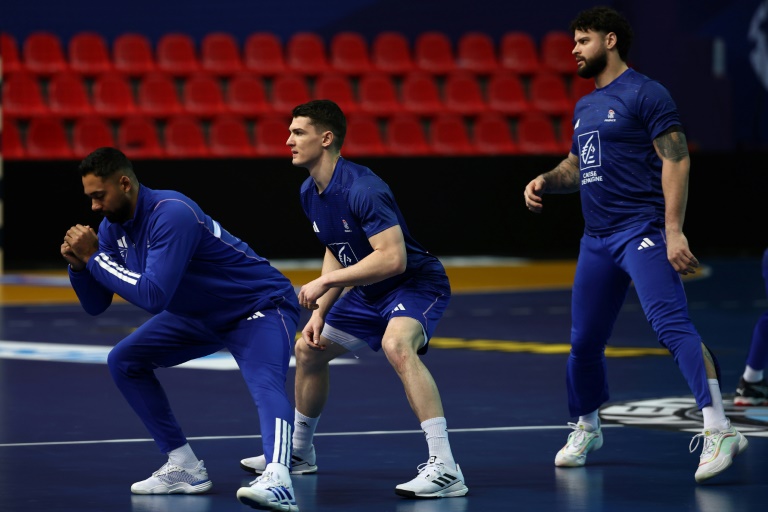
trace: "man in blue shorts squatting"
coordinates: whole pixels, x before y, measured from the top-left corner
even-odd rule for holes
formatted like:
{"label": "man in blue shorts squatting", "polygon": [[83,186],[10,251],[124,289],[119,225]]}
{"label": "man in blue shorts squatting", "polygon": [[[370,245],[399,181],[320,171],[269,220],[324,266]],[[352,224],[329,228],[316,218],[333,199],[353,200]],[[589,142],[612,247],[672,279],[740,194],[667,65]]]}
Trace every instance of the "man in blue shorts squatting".
{"label": "man in blue shorts squatting", "polygon": [[194,494],[208,491],[213,486],[202,460],[197,458],[175,418],[166,395],[154,372],[158,368],[170,367],[226,349],[235,357],[258,410],[264,451],[269,462],[263,475],[237,491],[238,500],[257,509],[298,512],[289,471],[291,454],[292,408],[286,393],[285,382],[300,311],[293,286],[288,279],[240,239],[230,234],[189,198],[176,191],[151,189],[138,182],[130,161],[117,149],[106,147],[93,152],[79,164],[85,195],[91,199],[92,210],[104,216],[97,233],[88,226],[78,224],[67,230],[60,252],[69,265],[69,279],[86,313],[99,315],[109,307],[115,294],[155,315],[115,346],[108,355],[108,367],[118,388],[149,431],[161,451],[169,460],[149,478],[131,485],[133,494]]}
{"label": "man in blue shorts squatting", "polygon": [[581,242],[572,293],[571,350],[567,365],[567,384],[570,415],[578,418],[565,446],[556,454],[555,466],[584,466],[587,454],[602,447],[603,439],[598,416],[599,407],[609,399],[604,350],[632,281],[648,320],[662,345],[672,353],[703,414],[704,431],[694,437],[693,452],[703,437],[703,448],[695,478],[699,483],[717,475],[731,465],[733,457],[747,448],[747,439],[732,426],[723,409],[717,361],[704,344],[689,317],[686,298],[680,274],[694,273],[699,263],[691,252],[683,230],[690,165],[686,139],[677,109],[668,91],[659,83],[630,69],[626,63],[633,33],[626,19],[611,8],[597,7],[580,12],[571,25],[575,43],[574,53],[580,78],[594,79],[596,89],[576,102],[573,120],[574,132],[571,153],[556,168],[533,179],[524,190],[526,207],[533,212],[542,212],[542,194],[580,192],[585,229]]}
{"label": "man in blue shorts squatting", "polygon": [[[429,341],[449,301],[451,292],[448,278],[440,261],[412,239],[390,187],[369,169],[342,158],[340,153],[346,132],[346,119],[340,108],[330,100],[315,100],[294,108],[287,145],[291,148],[293,166],[308,168],[309,176],[300,189],[302,205],[315,233],[326,247],[320,277],[302,287],[299,293],[299,304],[314,311],[296,344],[295,415],[293,441],[293,474],[317,472],[313,436],[329,392],[329,362],[338,356],[367,347],[375,351],[382,349],[402,382],[409,402],[426,435],[429,457],[414,479],[396,486],[395,493],[408,498],[432,498],[464,496],[468,491],[462,472],[452,455],[440,396],[435,381],[418,356],[427,351]],[[244,469],[257,473],[265,469],[264,455],[240,461]],[[345,286],[351,288],[342,295]]]}

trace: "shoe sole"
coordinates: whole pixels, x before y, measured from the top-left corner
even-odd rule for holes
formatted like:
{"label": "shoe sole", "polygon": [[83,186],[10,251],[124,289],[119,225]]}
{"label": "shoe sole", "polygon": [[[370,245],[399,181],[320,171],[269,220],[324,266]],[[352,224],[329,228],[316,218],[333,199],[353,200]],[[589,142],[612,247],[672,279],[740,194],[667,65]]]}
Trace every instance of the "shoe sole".
{"label": "shoe sole", "polygon": [[[318,468],[315,464],[314,466],[307,466],[305,470],[304,468],[298,469],[292,469],[290,473],[292,475],[301,475],[312,474],[316,473]],[[241,462],[240,465],[241,469],[252,474],[259,475],[263,474],[264,469],[257,469],[246,465]]]}
{"label": "shoe sole", "polygon": [[294,505],[285,505],[281,504],[267,505],[263,504],[249,496],[243,495],[242,497],[239,492],[237,496],[241,503],[257,510],[277,511],[286,512],[298,512],[299,510],[298,506]]}
{"label": "shoe sole", "polygon": [[463,486],[463,488],[450,491],[442,490],[434,493],[424,494],[417,494],[416,492],[403,489],[396,488],[395,493],[400,496],[415,499],[435,499],[442,498],[461,497],[466,495],[469,490],[467,486]]}
{"label": "shoe sole", "polygon": [[131,494],[144,495],[157,495],[180,494],[198,494],[206,492],[212,488],[212,481],[209,481],[193,486],[184,482],[171,485],[164,488],[158,487],[148,490],[137,490],[131,489]]}
{"label": "shoe sole", "polygon": [[768,405],[768,399],[760,398],[740,397],[736,397],[733,401],[734,406],[764,406]]}

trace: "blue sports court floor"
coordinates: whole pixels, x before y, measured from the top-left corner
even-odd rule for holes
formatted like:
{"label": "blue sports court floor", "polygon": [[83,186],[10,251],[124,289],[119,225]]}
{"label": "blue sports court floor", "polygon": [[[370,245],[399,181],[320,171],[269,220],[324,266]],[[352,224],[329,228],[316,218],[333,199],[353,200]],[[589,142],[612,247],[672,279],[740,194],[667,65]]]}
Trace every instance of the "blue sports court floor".
{"label": "blue sports court floor", "polygon": [[[293,477],[301,512],[658,511],[745,512],[765,510],[768,493],[768,408],[733,408],[730,399],[744,363],[753,323],[768,306],[757,259],[703,261],[707,268],[686,282],[691,317],[719,359],[724,373],[723,390],[731,419],[749,436],[750,447],[727,472],[701,486],[693,481],[700,448],[689,454],[689,440],[700,429],[696,406],[672,359],[658,345],[631,291],[608,350],[611,399],[601,411],[606,445],[590,456],[586,468],[555,469],[553,459],[569,433],[564,377],[568,348],[571,262],[493,262],[472,267],[448,265],[456,294],[425,359],[442,392],[454,455],[463,469],[470,492],[464,499],[410,500],[395,496],[394,487],[416,475],[416,467],[427,459],[426,445],[399,382],[383,355],[367,351],[333,366],[331,396],[316,437],[319,474]],[[257,414],[238,371],[225,353],[198,361],[194,365],[158,371],[194,450],[204,461],[215,487],[207,495],[132,496],[130,483],[146,478],[165,461],[113,384],[104,363],[108,349],[149,316],[127,303],[118,303],[100,317],[89,317],[78,306],[63,274],[4,275],[0,294],[0,512],[42,511],[93,512],[223,512],[252,510],[236,501],[235,491],[251,479],[239,467],[239,459],[261,453]],[[307,273],[283,268],[297,286],[306,281]],[[292,396],[293,370],[287,383]]]}

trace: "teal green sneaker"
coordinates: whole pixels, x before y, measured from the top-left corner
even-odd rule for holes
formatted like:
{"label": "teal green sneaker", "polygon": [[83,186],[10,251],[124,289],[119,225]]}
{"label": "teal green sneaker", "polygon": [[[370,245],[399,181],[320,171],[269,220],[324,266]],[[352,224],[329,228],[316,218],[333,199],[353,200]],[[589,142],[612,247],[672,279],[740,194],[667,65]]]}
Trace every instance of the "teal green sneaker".
{"label": "teal green sneaker", "polygon": [[703,437],[703,447],[698,468],[695,474],[695,480],[700,483],[721,473],[731,465],[734,457],[744,451],[748,445],[748,439],[731,426],[729,421],[729,428],[722,430],[710,429],[694,436],[691,441],[689,448],[691,453],[696,450]]}
{"label": "teal green sneaker", "polygon": [[569,435],[566,445],[557,453],[555,460],[555,465],[559,467],[580,467],[585,465],[587,453],[600,449],[603,445],[603,438],[600,426],[595,431],[586,431],[584,422],[572,423],[567,424],[574,430]]}

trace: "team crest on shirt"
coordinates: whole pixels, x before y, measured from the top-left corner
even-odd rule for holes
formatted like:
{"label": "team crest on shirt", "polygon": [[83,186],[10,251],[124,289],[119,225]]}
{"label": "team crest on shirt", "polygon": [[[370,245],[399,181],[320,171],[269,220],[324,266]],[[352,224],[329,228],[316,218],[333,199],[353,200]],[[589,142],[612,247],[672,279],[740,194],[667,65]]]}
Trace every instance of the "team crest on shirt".
{"label": "team crest on shirt", "polygon": [[601,153],[599,133],[598,131],[593,131],[582,134],[579,134],[577,139],[579,147],[580,169],[583,170],[593,167],[597,167],[601,165]]}
{"label": "team crest on shirt", "polygon": [[616,112],[612,109],[609,109],[607,115],[607,116],[604,120],[604,122],[616,122],[615,113]]}
{"label": "team crest on shirt", "polygon": [[351,229],[349,225],[345,219],[342,219],[342,221],[345,233],[346,232],[351,232]]}

